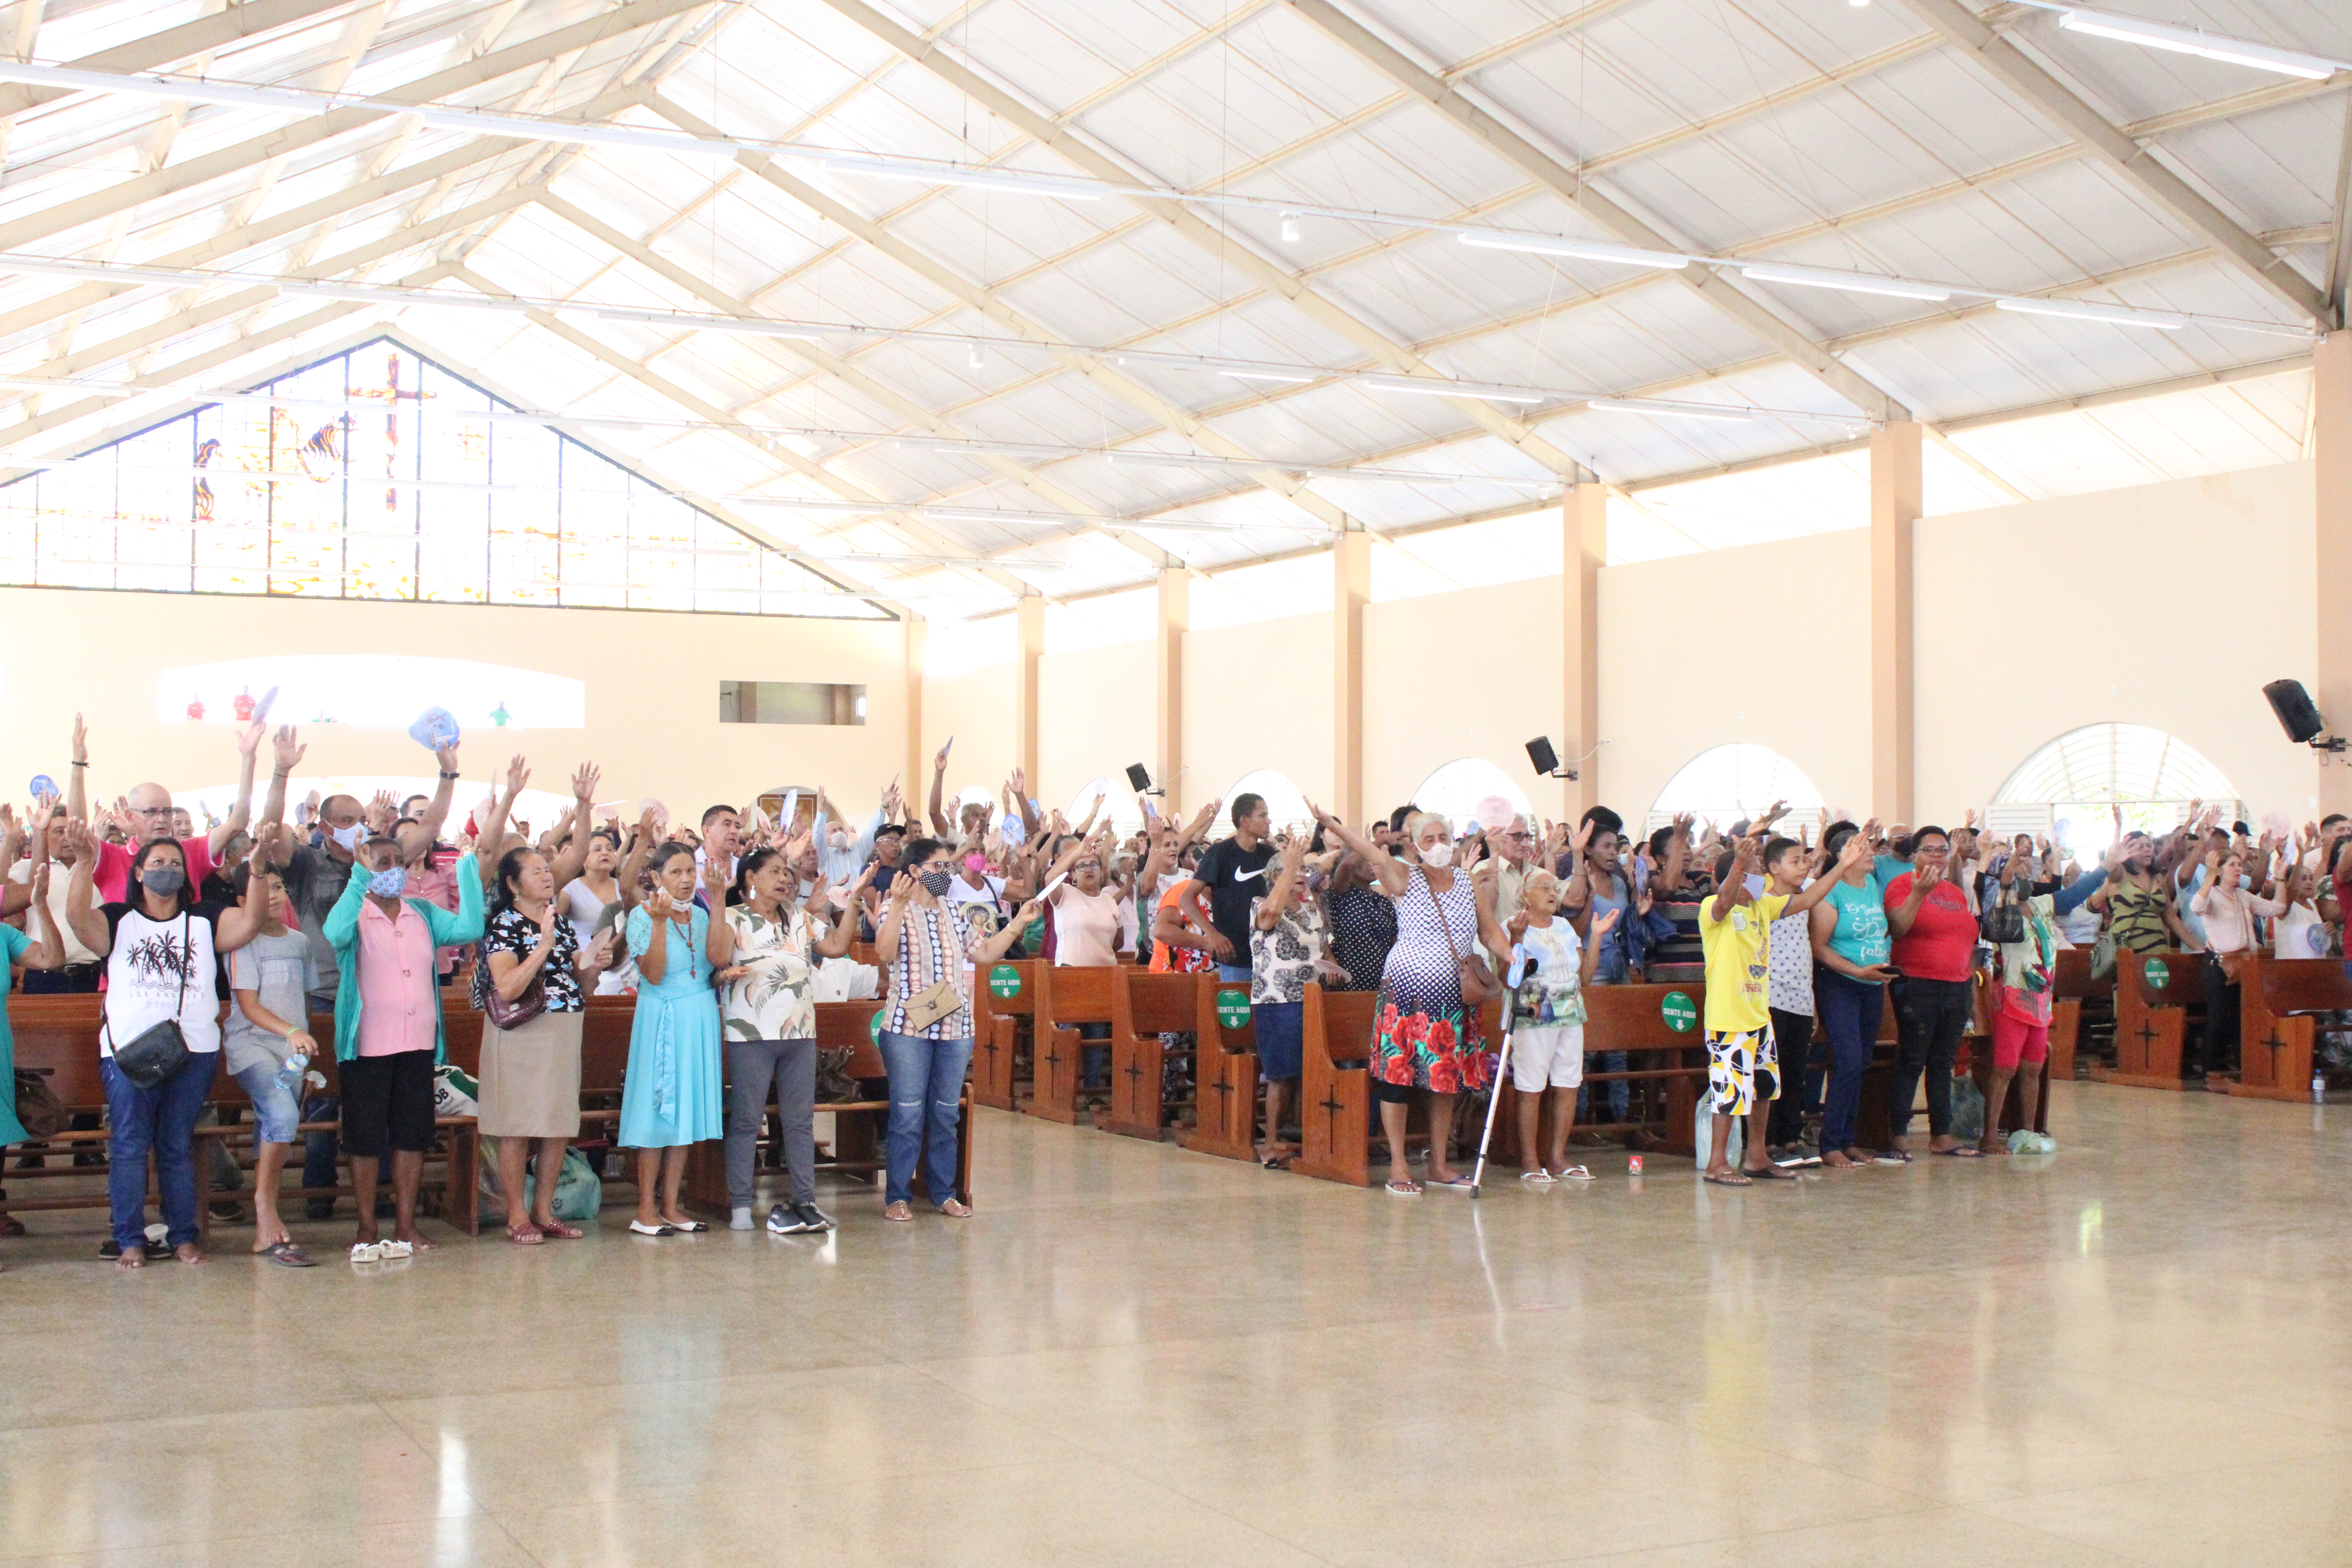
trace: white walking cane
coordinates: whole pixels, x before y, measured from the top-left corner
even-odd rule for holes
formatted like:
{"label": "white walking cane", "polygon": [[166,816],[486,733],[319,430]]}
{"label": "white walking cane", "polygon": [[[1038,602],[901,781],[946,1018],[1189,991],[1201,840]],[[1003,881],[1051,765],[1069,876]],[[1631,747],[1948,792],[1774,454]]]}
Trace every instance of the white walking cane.
{"label": "white walking cane", "polygon": [[1481,1195],[1483,1174],[1496,1117],[1507,1084],[1516,1014],[1513,1003],[1528,961],[1523,945],[1515,945],[1507,972],[1503,1013],[1507,1023],[1490,1096],[1490,1101],[1469,1194],[1475,1199]]}

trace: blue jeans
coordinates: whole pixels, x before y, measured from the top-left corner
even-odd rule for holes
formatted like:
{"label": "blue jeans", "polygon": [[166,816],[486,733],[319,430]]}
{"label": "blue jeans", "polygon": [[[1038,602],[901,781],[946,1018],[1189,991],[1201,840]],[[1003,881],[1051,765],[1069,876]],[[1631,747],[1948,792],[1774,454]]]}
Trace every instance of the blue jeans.
{"label": "blue jeans", "polygon": [[128,1252],[145,1245],[145,1199],[149,1157],[153,1156],[168,1242],[174,1247],[194,1243],[198,1235],[198,1195],[191,1138],[220,1061],[218,1052],[192,1053],[179,1069],[152,1090],[137,1089],[107,1057],[100,1061],[110,1129],[108,1151],[110,1221],[115,1241]]}
{"label": "blue jeans", "polygon": [[1828,1047],[1828,1078],[1819,1149],[1824,1153],[1854,1146],[1862,1087],[1880,1026],[1885,994],[1883,986],[1859,981],[1823,967],[1815,973],[1816,1007]]}
{"label": "blue jeans", "polygon": [[887,1184],[886,1202],[908,1201],[919,1157],[927,1154],[924,1170],[927,1190],[934,1207],[958,1194],[959,1116],[961,1094],[973,1047],[973,1037],[937,1039],[884,1032],[878,1039],[889,1081],[890,1110],[886,1138]]}
{"label": "blue jeans", "polygon": [[1249,963],[1234,964],[1220,963],[1215,965],[1217,976],[1222,981],[1249,984],[1253,977],[1253,966]]}

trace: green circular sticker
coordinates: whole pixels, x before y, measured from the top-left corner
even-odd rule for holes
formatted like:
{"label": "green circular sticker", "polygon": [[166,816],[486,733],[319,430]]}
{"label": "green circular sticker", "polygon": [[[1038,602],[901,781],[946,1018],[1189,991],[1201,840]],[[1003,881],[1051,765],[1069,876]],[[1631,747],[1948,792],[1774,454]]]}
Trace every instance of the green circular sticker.
{"label": "green circular sticker", "polygon": [[1018,995],[1022,988],[1022,981],[1019,972],[1012,963],[1000,963],[991,970],[988,980],[989,989],[993,995],[1001,999],[1010,999]]}
{"label": "green circular sticker", "polygon": [[1697,1010],[1691,997],[1679,990],[1667,993],[1661,1000],[1661,1011],[1664,1020],[1669,1028],[1677,1033],[1691,1032],[1697,1021]]}
{"label": "green circular sticker", "polygon": [[2161,990],[2168,986],[2169,968],[2162,959],[2151,958],[2145,962],[2143,973],[2146,983],[2151,989]]}
{"label": "green circular sticker", "polygon": [[1239,1029],[1248,1025],[1252,1012],[1247,992],[1236,989],[1224,989],[1218,992],[1215,1001],[1216,1016],[1220,1025],[1228,1029]]}
{"label": "green circular sticker", "polygon": [[881,1031],[880,1026],[882,1012],[878,1007],[869,1017],[869,1037],[878,1047],[879,1037]]}

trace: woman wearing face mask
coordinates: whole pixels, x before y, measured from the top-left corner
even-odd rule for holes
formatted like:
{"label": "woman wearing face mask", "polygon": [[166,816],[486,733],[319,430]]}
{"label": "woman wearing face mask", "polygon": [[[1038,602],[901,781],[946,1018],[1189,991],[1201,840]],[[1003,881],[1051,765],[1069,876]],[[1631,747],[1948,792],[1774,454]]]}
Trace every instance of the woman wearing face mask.
{"label": "woman wearing face mask", "polygon": [[618,1141],[638,1151],[639,1202],[630,1230],[651,1237],[708,1230],[708,1225],[684,1215],[678,1199],[688,1145],[723,1136],[719,1016],[708,950],[709,913],[695,903],[696,865],[692,848],[672,841],[652,854],[653,893],[627,919],[628,947],[640,973]]}
{"label": "woman wearing face mask", "polygon": [[[842,918],[822,935],[807,904],[794,899],[794,879],[782,853],[761,847],[740,860],[731,892],[719,885],[717,866],[706,869],[706,893],[725,916],[707,927],[708,955],[721,987],[720,1013],[729,1086],[724,1154],[732,1229],[751,1229],[758,1138],[773,1083],[792,1198],[772,1205],[765,1225],[776,1235],[829,1231],[835,1223],[815,1205],[813,1123],[817,1058],[814,968],[818,957],[845,957],[856,934],[855,920]],[[875,873],[870,864],[848,891],[854,908]]]}
{"label": "woman wearing face mask", "polygon": [[1386,960],[1369,1070],[1391,1157],[1388,1190],[1393,1195],[1419,1195],[1423,1187],[1410,1179],[1405,1146],[1407,1114],[1415,1089],[1430,1094],[1429,1180],[1442,1185],[1468,1186],[1469,1178],[1449,1169],[1451,1133],[1456,1095],[1488,1084],[1494,1062],[1486,1053],[1476,1009],[1464,1006],[1458,963],[1484,947],[1507,967],[1509,943],[1486,901],[1465,873],[1456,869],[1450,828],[1444,816],[1420,812],[1408,818],[1404,828],[1416,862],[1410,868],[1309,803],[1318,821],[1373,868],[1381,887],[1395,901],[1399,935]]}
{"label": "woman wearing face mask", "polygon": [[[268,865],[256,854],[245,902],[232,907],[198,902],[188,882],[185,857],[178,841],[160,838],[142,847],[131,862],[124,901],[93,909],[91,883],[79,870],[95,853],[79,824],[68,829],[78,869],[68,898],[68,921],[85,946],[107,958],[107,985],[100,1045],[109,1115],[109,1193],[113,1247],[121,1268],[141,1268],[148,1258],[144,1205],[149,1155],[152,1152],[171,1252],[185,1264],[204,1261],[197,1242],[197,1189],[191,1138],[219,1062],[222,1038],[215,980],[220,957],[247,944],[264,922]],[[187,1055],[178,1067],[152,1087],[139,1088],[115,1066],[112,1053],[166,1022],[176,1025]]]}
{"label": "woman wearing face mask", "polygon": [[887,1136],[886,1220],[911,1221],[911,1183],[920,1156],[929,1196],[937,1211],[953,1217],[968,1217],[972,1209],[957,1195],[958,1109],[974,1035],[969,993],[972,966],[991,964],[1003,956],[1042,910],[1034,899],[992,935],[982,929],[969,905],[944,902],[956,879],[950,845],[927,837],[908,846],[903,860],[913,871],[894,880],[876,946],[889,966],[890,990],[879,1018],[879,1043],[887,1069],[892,1100]]}
{"label": "woman wearing face mask", "polygon": [[[617,874],[622,861],[620,838],[616,828],[601,826],[590,835],[581,874],[562,885],[558,897],[577,948],[585,949],[602,931],[617,931],[635,900],[635,889],[625,885]],[[633,964],[608,964],[595,978],[595,994],[622,994],[634,975]]]}
{"label": "woman wearing face mask", "polygon": [[[500,1182],[507,1199],[509,1241],[538,1246],[548,1237],[576,1240],[583,1231],[555,1217],[552,1206],[566,1150],[579,1130],[583,984],[592,983],[608,963],[614,935],[609,927],[582,943],[572,921],[561,917],[554,894],[555,872],[538,849],[518,847],[501,856],[473,985],[473,1005],[483,1011],[478,1094],[478,1126],[482,1137],[497,1139]],[[520,1003],[536,983],[542,990],[545,1006],[535,1016],[509,1027],[499,1027],[486,1015],[492,992],[505,1004]],[[536,1189],[526,1204],[525,1166],[536,1143]]]}

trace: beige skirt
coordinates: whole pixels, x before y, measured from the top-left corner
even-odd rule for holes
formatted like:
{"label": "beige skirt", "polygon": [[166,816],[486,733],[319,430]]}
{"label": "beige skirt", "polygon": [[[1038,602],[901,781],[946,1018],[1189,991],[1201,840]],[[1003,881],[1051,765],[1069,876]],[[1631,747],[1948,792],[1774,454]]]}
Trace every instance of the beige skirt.
{"label": "beige skirt", "polygon": [[577,1136],[581,1123],[580,1099],[583,1013],[549,1011],[511,1031],[493,1027],[486,1019],[482,1029],[478,1089],[478,1131],[483,1136],[543,1138]]}

